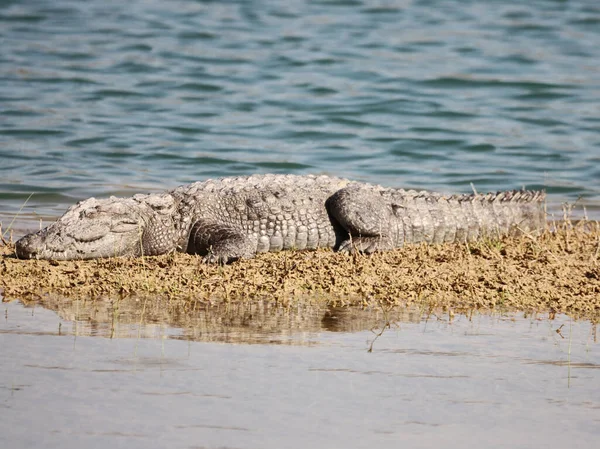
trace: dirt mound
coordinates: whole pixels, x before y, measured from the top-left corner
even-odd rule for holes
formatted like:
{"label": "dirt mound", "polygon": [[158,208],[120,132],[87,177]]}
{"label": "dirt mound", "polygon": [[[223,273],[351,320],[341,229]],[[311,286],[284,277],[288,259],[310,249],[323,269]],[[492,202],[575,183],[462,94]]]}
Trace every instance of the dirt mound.
{"label": "dirt mound", "polygon": [[600,316],[600,227],[598,223],[586,221],[577,224],[563,223],[537,237],[527,236],[488,239],[469,244],[413,245],[398,250],[370,255],[349,255],[335,253],[329,250],[307,251],[291,251],[263,254],[252,260],[242,260],[226,266],[206,265],[196,256],[177,254],[133,259],[125,258],[60,262],[16,259],[12,244],[0,246],[0,287],[5,298],[38,297],[48,293],[82,297],[117,296],[143,294],[182,299],[187,298],[210,302],[227,301],[231,302],[263,300],[286,304],[302,301],[315,301],[335,305],[358,304],[412,305],[416,304],[459,311],[478,309],[564,312],[576,317],[597,320]]}

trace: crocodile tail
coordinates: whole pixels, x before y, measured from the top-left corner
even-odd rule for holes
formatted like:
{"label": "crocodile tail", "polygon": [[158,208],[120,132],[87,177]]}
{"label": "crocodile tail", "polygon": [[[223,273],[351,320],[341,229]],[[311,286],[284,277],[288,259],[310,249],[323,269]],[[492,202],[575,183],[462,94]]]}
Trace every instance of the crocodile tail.
{"label": "crocodile tail", "polygon": [[492,237],[510,234],[533,233],[544,229],[546,224],[545,191],[537,191],[515,190],[484,194],[469,194],[446,196],[422,192],[406,192],[394,202],[393,207],[397,222],[397,242],[416,243],[421,242],[434,243],[471,241],[485,236]]}

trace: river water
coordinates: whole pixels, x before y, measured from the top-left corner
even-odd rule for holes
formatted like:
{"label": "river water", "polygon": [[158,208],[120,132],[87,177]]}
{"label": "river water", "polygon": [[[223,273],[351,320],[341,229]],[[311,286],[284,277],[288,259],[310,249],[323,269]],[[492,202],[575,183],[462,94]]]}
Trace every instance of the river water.
{"label": "river water", "polygon": [[407,311],[299,308],[285,310],[254,305],[214,311],[197,310],[182,315],[168,306],[129,300],[113,302],[47,299],[38,302],[2,304],[0,330],[0,447],[37,448],[175,447],[180,448],[302,448],[445,447],[528,448],[551,447],[590,448],[600,439],[600,350],[596,326],[557,315],[552,321],[537,316],[499,315],[454,316]]}
{"label": "river water", "polygon": [[580,202],[592,217],[600,218],[600,4],[595,0],[471,1],[467,0],[179,1],[135,0],[124,2],[57,0],[8,1],[3,1],[0,16],[0,215],[5,230],[25,203],[13,226],[17,235],[59,215],[76,200],[91,196],[123,195],[164,189],[210,177],[268,172],[293,173],[328,173],[392,186],[470,192],[472,183],[478,191],[521,188],[546,188],[552,212],[558,211],[563,201]]}
{"label": "river water", "polygon": [[[562,202],[578,203],[578,214],[600,219],[600,4],[595,0],[471,1],[467,0],[195,1],[8,0],[0,2],[0,223],[17,237],[55,218],[78,199],[158,191],[210,177],[259,173],[327,173],[386,185],[458,192],[527,188],[548,190],[549,211],[559,215]],[[44,297],[36,302],[3,302],[0,329],[0,447],[30,448],[123,447],[253,448],[450,447],[591,447],[600,437],[600,356],[595,325],[558,316],[554,320],[519,316],[432,317],[417,311],[386,319],[381,313],[333,310],[249,311],[181,313],[174,319],[162,309],[127,314],[103,303],[52,301]]]}

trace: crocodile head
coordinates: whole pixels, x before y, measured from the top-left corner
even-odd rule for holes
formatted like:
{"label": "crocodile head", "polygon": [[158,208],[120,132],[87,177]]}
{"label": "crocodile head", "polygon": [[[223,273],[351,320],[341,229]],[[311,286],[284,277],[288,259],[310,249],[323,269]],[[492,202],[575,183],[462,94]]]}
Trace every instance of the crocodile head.
{"label": "crocodile head", "polygon": [[176,226],[173,219],[175,208],[174,199],[169,195],[154,195],[137,195],[131,198],[87,199],[76,204],[66,211],[64,215],[51,225],[37,232],[25,236],[16,242],[16,254],[19,259],[47,259],[60,260],[87,259],[122,256],[154,255],[168,252],[175,248]]}

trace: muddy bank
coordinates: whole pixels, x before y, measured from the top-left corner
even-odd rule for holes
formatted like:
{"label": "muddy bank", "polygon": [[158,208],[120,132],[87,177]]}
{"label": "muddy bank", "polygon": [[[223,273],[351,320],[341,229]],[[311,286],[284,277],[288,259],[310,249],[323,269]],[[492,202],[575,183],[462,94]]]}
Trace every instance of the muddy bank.
{"label": "muddy bank", "polygon": [[89,298],[140,295],[194,300],[208,303],[262,300],[287,305],[306,301],[334,305],[356,304],[361,305],[417,305],[461,311],[474,309],[561,312],[577,317],[597,320],[600,316],[600,225],[596,222],[582,222],[575,226],[567,224],[537,237],[523,236],[481,241],[467,244],[419,245],[368,256],[337,254],[328,250],[287,252],[263,254],[255,259],[239,261],[227,266],[204,265],[198,257],[185,254],[174,254],[136,259],[117,258],[87,261],[25,261],[14,258],[14,248],[11,244],[0,247],[0,288],[5,299],[40,297],[47,293]]}

